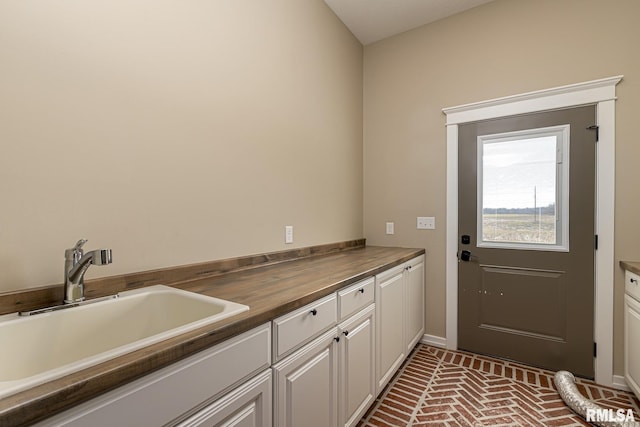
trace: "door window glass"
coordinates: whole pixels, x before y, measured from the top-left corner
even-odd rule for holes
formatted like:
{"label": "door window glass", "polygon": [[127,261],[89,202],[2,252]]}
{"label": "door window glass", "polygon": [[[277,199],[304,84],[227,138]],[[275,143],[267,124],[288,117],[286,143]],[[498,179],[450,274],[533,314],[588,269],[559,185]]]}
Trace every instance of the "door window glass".
{"label": "door window glass", "polygon": [[568,251],[568,175],[569,125],[529,130],[502,134],[478,136],[478,246],[520,249]]}

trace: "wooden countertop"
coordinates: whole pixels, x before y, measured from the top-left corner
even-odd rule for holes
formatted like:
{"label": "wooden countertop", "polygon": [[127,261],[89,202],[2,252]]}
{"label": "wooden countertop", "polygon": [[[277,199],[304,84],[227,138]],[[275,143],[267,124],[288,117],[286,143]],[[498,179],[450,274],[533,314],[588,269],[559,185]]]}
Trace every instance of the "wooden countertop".
{"label": "wooden countertop", "polygon": [[640,275],[640,262],[622,261],[620,261],[620,265],[623,269],[628,270],[636,274]]}
{"label": "wooden countertop", "polygon": [[0,400],[0,427],[23,426],[38,421],[90,399],[133,380],[264,323],[346,286],[400,264],[425,253],[424,249],[392,248],[368,246],[331,254],[280,262],[275,264],[233,272],[214,277],[194,280],[172,285],[183,289],[248,305],[250,310],[205,327],[167,340],[47,383],[32,388]]}

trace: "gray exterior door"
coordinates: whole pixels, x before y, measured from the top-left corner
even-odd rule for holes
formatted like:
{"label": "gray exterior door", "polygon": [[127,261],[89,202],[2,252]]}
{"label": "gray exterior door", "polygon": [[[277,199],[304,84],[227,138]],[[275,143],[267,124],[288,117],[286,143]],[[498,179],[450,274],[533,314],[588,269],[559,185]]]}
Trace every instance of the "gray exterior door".
{"label": "gray exterior door", "polygon": [[509,359],[553,370],[566,370],[583,377],[594,378],[594,342],[595,154],[596,132],[587,128],[596,124],[595,105],[570,109],[524,115],[466,124],[459,126],[459,167],[458,318],[458,340],[460,349]]}

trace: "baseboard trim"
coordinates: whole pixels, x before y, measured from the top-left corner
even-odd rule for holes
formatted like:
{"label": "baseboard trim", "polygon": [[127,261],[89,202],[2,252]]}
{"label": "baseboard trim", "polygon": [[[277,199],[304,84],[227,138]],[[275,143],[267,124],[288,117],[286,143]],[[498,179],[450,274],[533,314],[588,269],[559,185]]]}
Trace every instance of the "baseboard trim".
{"label": "baseboard trim", "polygon": [[433,346],[442,348],[446,348],[446,344],[447,344],[446,338],[427,334],[424,334],[421,340],[420,341],[421,343]]}
{"label": "baseboard trim", "polygon": [[625,380],[624,376],[618,375],[613,375],[613,380],[612,387],[616,389],[630,392],[631,390],[627,384]]}

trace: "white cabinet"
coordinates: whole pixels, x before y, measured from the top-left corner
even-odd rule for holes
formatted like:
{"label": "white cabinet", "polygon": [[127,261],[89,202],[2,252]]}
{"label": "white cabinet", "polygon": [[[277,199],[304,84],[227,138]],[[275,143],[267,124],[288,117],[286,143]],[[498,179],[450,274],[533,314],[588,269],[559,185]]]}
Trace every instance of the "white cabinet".
{"label": "white cabinet", "polygon": [[640,276],[628,271],[627,270],[625,278],[625,286],[626,292],[625,299],[624,322],[624,351],[625,379],[628,385],[639,399],[640,397]]}
{"label": "white cabinet", "polygon": [[274,386],[274,426],[296,427],[300,426],[311,427],[326,427],[335,426],[337,422],[337,384],[338,362],[335,341],[337,337],[337,329],[335,327],[273,366]]}
{"label": "white cabinet", "polygon": [[269,324],[265,324],[150,374],[66,411],[42,422],[39,426],[75,426],[110,427],[115,425],[156,426],[175,423],[199,410],[208,404],[269,367],[271,359],[271,329]]}
{"label": "white cabinet", "polygon": [[375,365],[375,304],[370,304],[367,308],[340,324],[338,329],[340,340],[338,344],[339,358],[338,425],[348,427],[355,426],[374,400],[376,396]]}
{"label": "white cabinet", "polygon": [[[376,397],[375,366],[375,327],[374,280],[370,278],[353,285],[286,315],[274,320],[274,339],[276,355],[293,351],[273,366],[274,390],[274,425],[281,427],[314,426],[321,427],[344,426],[355,426]],[[318,336],[313,330],[321,330],[329,325],[330,329]],[[321,320],[321,309],[325,317]],[[336,327],[335,320],[341,321]]]}
{"label": "white cabinet", "polygon": [[409,353],[422,336],[424,331],[424,256],[420,256],[409,261],[377,275],[375,279],[376,283],[376,294],[375,298],[376,308],[376,376],[378,393],[384,388]]}
{"label": "white cabinet", "polygon": [[335,342],[338,336],[337,324],[337,298],[335,293],[273,320],[274,358],[280,361],[273,366],[274,398],[274,425],[292,427],[303,426],[313,426],[324,427],[337,425],[337,375],[338,363]]}

